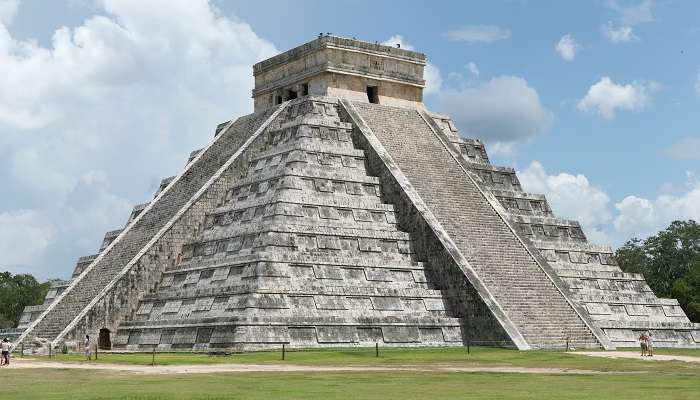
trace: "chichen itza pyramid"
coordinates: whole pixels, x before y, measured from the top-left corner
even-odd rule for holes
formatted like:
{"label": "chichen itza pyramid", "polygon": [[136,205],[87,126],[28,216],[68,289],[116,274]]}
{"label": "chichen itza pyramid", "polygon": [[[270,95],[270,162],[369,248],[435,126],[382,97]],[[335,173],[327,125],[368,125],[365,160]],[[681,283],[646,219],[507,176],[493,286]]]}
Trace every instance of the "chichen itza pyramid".
{"label": "chichen itza pyramid", "polygon": [[99,339],[100,347],[133,350],[251,350],[264,348],[367,345],[430,346],[481,344],[521,348],[607,348],[635,345],[640,331],[652,331],[656,346],[700,348],[700,324],[691,324],[676,300],[657,298],[640,274],[624,273],[616,266],[610,247],[589,243],[578,222],[555,216],[543,195],[524,192],[513,169],[491,164],[481,141],[462,137],[448,116],[426,111],[423,101],[425,55],[417,52],[333,36],[322,37],[254,65],[254,113],[219,125],[209,146],[192,152],[182,173],[164,180],[152,201],[135,207],[124,228],[107,233],[98,254],[80,258],[69,281],[55,283],[43,305],[27,307],[21,320],[19,342],[69,344],[88,334]]}

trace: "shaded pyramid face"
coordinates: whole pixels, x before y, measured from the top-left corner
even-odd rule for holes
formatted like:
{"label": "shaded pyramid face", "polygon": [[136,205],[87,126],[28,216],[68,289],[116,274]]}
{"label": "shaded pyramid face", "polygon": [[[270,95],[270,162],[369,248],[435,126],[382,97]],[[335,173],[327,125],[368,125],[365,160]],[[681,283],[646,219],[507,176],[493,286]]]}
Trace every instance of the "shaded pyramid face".
{"label": "shaded pyramid face", "polygon": [[327,346],[377,342],[401,345],[447,345],[464,343],[461,322],[449,310],[445,294],[432,283],[430,267],[416,259],[409,234],[398,228],[394,206],[383,202],[379,179],[368,174],[364,152],[353,145],[351,124],[340,120],[337,102],[317,98],[293,102],[280,116],[256,149],[247,151],[249,162],[239,179],[233,180],[221,205],[207,212],[202,230],[184,244],[179,263],[165,270],[155,292],[145,296],[131,319],[121,324],[113,343],[116,347],[136,350],[156,346],[162,349],[262,348],[287,343],[298,346]]}

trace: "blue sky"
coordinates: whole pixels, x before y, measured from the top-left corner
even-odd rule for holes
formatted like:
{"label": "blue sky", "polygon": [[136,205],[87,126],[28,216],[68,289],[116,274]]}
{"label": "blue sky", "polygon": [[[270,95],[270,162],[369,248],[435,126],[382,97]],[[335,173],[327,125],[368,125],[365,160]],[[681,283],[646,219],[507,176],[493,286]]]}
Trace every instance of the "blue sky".
{"label": "blue sky", "polygon": [[42,278],[68,276],[77,256],[95,253],[104,232],[122,226],[132,206],[150,199],[161,178],[179,173],[190,150],[204,146],[219,122],[250,112],[251,65],[255,62],[315,38],[320,31],[372,41],[402,44],[426,53],[431,67],[425,102],[431,110],[450,113],[464,135],[481,137],[488,145],[493,162],[516,167],[527,191],[545,193],[559,215],[580,220],[592,241],[618,245],[633,236],[646,237],[675,219],[700,218],[700,21],[700,3],[687,1],[515,1],[465,2],[311,1],[297,2],[81,0],[64,1],[0,0],[0,189],[0,269],[33,273]]}

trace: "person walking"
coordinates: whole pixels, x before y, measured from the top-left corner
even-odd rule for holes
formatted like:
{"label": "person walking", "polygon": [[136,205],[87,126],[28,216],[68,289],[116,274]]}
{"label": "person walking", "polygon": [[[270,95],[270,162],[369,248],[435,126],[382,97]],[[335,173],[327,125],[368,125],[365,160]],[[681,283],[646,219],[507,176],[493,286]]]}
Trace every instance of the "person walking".
{"label": "person walking", "polygon": [[647,341],[647,356],[653,357],[653,341],[652,336],[650,332],[648,332],[646,333]]}
{"label": "person walking", "polygon": [[10,352],[12,343],[10,342],[8,338],[4,338],[4,339],[1,344],[2,363],[0,365],[7,366],[11,365],[10,364]]}
{"label": "person walking", "polygon": [[646,356],[647,352],[647,337],[644,332],[639,337],[639,341],[641,349],[641,355],[642,357]]}
{"label": "person walking", "polygon": [[91,355],[92,355],[90,339],[89,335],[86,335],[85,339],[84,348],[86,359],[87,361],[91,361]]}

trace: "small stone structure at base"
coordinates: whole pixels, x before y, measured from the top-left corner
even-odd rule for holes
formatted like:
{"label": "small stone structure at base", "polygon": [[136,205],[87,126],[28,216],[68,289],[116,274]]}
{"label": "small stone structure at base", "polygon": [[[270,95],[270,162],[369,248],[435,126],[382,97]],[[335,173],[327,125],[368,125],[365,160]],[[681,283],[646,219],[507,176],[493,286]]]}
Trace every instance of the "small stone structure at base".
{"label": "small stone structure at base", "polygon": [[446,346],[470,343],[521,348],[606,348],[635,345],[640,331],[652,331],[656,347],[700,347],[700,326],[690,322],[676,300],[656,298],[640,274],[623,273],[615,264],[611,248],[589,243],[578,222],[554,216],[544,196],[525,192],[512,168],[492,165],[480,140],[461,137],[449,116],[428,112],[422,102],[424,54],[332,36],[325,36],[255,65],[254,113],[219,125],[209,146],[191,153],[181,174],[164,179],[152,201],[136,206],[124,228],[106,233],[99,254],[80,258],[70,281],[55,283],[43,305],[28,307],[17,330],[23,343],[75,344],[89,333],[101,347],[140,351],[251,350],[281,347],[344,347],[353,345]]}

